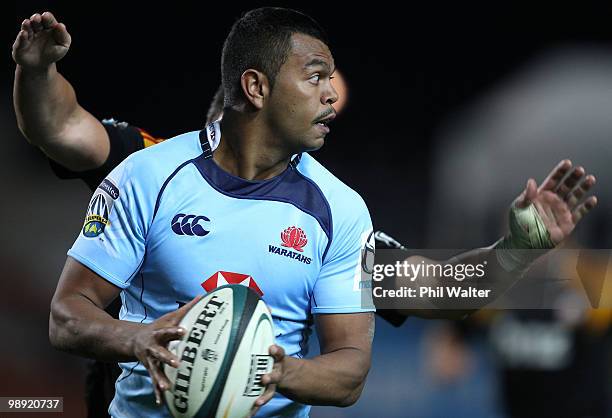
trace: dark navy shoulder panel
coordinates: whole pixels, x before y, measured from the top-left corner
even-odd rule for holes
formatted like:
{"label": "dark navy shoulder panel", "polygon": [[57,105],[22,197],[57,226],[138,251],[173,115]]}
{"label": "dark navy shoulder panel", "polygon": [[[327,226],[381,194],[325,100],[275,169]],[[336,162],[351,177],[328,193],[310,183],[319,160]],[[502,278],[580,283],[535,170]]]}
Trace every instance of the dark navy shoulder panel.
{"label": "dark navy shoulder panel", "polygon": [[271,179],[260,181],[249,181],[226,172],[217,165],[212,158],[208,158],[203,154],[192,161],[206,181],[214,188],[221,193],[231,197],[243,199],[278,201],[291,204],[300,210],[314,217],[321,226],[331,242],[332,233],[332,223],[329,203],[316,184],[301,174],[293,165],[289,165],[283,173]]}

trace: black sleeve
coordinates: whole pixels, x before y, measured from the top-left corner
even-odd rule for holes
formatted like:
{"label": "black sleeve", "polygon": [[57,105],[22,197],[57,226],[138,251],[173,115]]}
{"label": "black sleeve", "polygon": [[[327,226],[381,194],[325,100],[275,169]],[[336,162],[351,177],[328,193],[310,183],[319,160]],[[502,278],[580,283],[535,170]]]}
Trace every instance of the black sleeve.
{"label": "black sleeve", "polygon": [[399,327],[406,321],[408,317],[404,315],[402,315],[391,309],[377,309],[376,314],[388,322],[395,327]]}
{"label": "black sleeve", "polygon": [[102,122],[108,134],[110,141],[110,152],[108,158],[100,167],[90,170],[78,172],[73,171],[50,159],[49,160],[52,169],[56,176],[61,179],[81,179],[88,185],[91,190],[94,190],[108,174],[113,169],[121,162],[131,154],[144,148],[144,139],[139,129],[123,122],[119,123],[112,120],[108,121],[106,120]]}

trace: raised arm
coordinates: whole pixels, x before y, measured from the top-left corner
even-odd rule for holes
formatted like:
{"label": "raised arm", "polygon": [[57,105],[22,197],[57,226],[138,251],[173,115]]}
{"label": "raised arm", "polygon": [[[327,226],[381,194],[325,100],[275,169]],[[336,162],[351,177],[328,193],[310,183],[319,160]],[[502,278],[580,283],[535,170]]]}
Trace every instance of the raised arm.
{"label": "raised arm", "polygon": [[29,142],[41,148],[49,157],[72,171],[83,171],[97,168],[105,162],[110,150],[109,138],[101,122],[79,105],[74,89],[68,81],[58,72],[56,63],[64,57],[70,48],[71,37],[63,23],[59,23],[49,11],[24,20],[13,46],[12,53],[16,65],[14,88],[14,105],[19,128]]}

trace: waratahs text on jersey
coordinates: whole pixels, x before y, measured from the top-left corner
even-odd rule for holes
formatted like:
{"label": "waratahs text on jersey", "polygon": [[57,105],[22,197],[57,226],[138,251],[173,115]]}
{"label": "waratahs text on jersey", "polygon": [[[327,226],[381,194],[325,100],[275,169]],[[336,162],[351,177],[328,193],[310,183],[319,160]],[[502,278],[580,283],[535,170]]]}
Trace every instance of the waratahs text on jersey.
{"label": "waratahs text on jersey", "polygon": [[311,264],[312,259],[303,255],[286,249],[282,249],[273,245],[269,245],[269,253],[277,254],[291,258],[306,264]]}

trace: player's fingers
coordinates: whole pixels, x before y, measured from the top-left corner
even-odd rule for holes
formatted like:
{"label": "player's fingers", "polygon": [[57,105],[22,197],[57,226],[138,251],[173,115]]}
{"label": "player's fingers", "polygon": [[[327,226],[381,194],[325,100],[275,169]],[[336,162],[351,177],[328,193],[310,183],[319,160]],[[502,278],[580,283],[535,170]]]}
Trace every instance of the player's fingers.
{"label": "player's fingers", "polygon": [[569,159],[565,159],[558,163],[556,167],[553,169],[542,183],[539,190],[555,190],[561,181],[571,168],[572,164]]}
{"label": "player's fingers", "polygon": [[[163,372],[161,368],[161,363],[155,359],[149,359],[149,371],[155,388],[159,389],[159,401],[163,400],[161,399],[162,392],[170,388],[170,383],[168,379]],[[160,404],[160,402],[157,403]]]}
{"label": "player's fingers", "polygon": [[596,181],[595,177],[592,175],[587,175],[582,182],[569,193],[566,199],[569,207],[573,210],[582,198],[594,185]]}
{"label": "player's fingers", "polygon": [[42,25],[45,29],[49,29],[56,25],[58,23],[56,19],[52,13],[47,11],[41,15],[41,21]]}
{"label": "player's fingers", "polygon": [[162,393],[157,386],[158,385],[154,385],[154,390],[156,402],[157,405],[160,406],[162,405]]}
{"label": "player's fingers", "polygon": [[285,355],[285,352],[283,348],[275,344],[274,344],[269,347],[269,354],[274,358],[275,362],[276,363],[282,361]]}
{"label": "player's fingers", "polygon": [[594,196],[592,196],[587,199],[575,209],[572,213],[572,219],[575,225],[589,212],[597,205],[597,198]]}
{"label": "player's fingers", "polygon": [[556,192],[561,198],[565,200],[570,192],[580,181],[583,177],[585,173],[584,168],[579,166],[575,168],[567,178],[560,184],[556,190]]}
{"label": "player's fingers", "polygon": [[143,363],[149,374],[151,378],[151,382],[154,389],[154,392],[157,405],[161,405],[161,398],[162,400],[161,392],[158,386],[159,384],[157,378],[156,366],[152,360],[147,358]]}
{"label": "player's fingers", "polygon": [[183,327],[172,326],[158,329],[154,331],[154,337],[161,345],[165,345],[172,340],[176,340],[180,339],[185,335],[186,331]]}
{"label": "player's fingers", "polygon": [[528,188],[525,188],[517,198],[515,202],[515,206],[519,208],[522,208],[526,206],[526,202],[525,204],[526,198],[526,189]]}
{"label": "player's fingers", "polygon": [[31,30],[31,26],[30,21],[29,19],[24,19],[21,24],[21,25],[20,29],[26,31]]}
{"label": "player's fingers", "polygon": [[530,205],[537,195],[537,185],[534,179],[528,179],[526,186],[524,190],[518,198],[515,204],[517,208],[524,208]]}
{"label": "player's fingers", "polygon": [[30,18],[30,19],[34,33],[40,32],[40,31],[44,29],[42,23],[42,18],[40,14],[38,13],[34,13]]}
{"label": "player's fingers", "polygon": [[25,31],[29,39],[33,34],[33,30],[31,25],[31,21],[29,19],[25,19],[22,23],[21,25],[21,29]]}
{"label": "player's fingers", "polygon": [[71,37],[67,30],[65,25],[62,23],[58,23],[53,27],[52,34],[55,41],[60,45],[67,47],[69,47],[71,43]]}
{"label": "player's fingers", "polygon": [[179,358],[175,355],[165,348],[161,346],[154,346],[149,348],[147,351],[147,355],[154,358],[160,362],[160,363],[164,363],[172,367],[178,367],[179,363]]}
{"label": "player's fingers", "polygon": [[279,383],[281,379],[281,374],[280,370],[276,369],[268,373],[263,375],[261,381],[262,385],[267,385]]}
{"label": "player's fingers", "polygon": [[255,402],[255,407],[260,407],[264,405],[271,400],[274,396],[276,392],[276,385],[274,384],[269,384],[263,394],[259,397],[257,399]]}
{"label": "player's fingers", "polygon": [[22,30],[18,33],[18,34],[12,48],[14,50],[12,51],[17,51],[23,48],[26,44],[28,36],[26,31]]}

